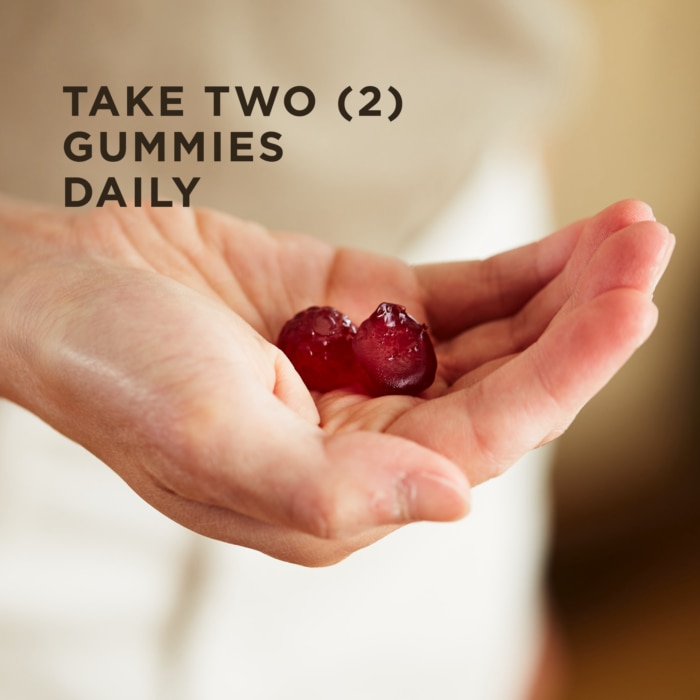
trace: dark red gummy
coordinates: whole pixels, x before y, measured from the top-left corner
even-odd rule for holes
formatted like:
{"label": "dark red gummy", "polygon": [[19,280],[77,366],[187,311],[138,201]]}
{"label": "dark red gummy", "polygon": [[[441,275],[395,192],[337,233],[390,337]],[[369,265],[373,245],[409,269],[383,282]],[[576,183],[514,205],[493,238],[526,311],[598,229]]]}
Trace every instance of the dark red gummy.
{"label": "dark red gummy", "polygon": [[277,344],[290,360],[309,390],[328,391],[357,383],[358,371],[352,347],[352,342],[357,330],[349,317],[330,306],[312,306],[298,313],[284,325],[280,333]]}
{"label": "dark red gummy", "polygon": [[437,365],[434,349],[425,324],[421,324],[408,314],[402,305],[384,302],[357,329],[348,316],[329,306],[312,306],[298,313],[284,325],[276,344],[285,352],[309,390],[327,391],[344,387],[360,388],[372,395],[402,394],[417,395],[429,387],[434,381]]}
{"label": "dark red gummy", "polygon": [[406,312],[403,305],[384,302],[379,305],[373,314],[360,325],[352,343],[356,360],[366,375],[363,382],[371,393],[376,395],[395,394],[417,395],[429,387],[434,381],[437,368],[437,359],[426,325],[420,323]]}

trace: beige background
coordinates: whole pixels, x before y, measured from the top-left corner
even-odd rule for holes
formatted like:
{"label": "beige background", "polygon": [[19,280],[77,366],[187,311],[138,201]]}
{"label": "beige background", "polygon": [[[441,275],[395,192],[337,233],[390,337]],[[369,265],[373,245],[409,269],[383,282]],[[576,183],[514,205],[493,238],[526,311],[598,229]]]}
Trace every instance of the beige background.
{"label": "beige background", "polygon": [[661,319],[652,339],[581,415],[560,443],[556,476],[557,522],[552,570],[553,588],[570,654],[567,700],[671,697],[682,700],[700,697],[700,565],[700,489],[698,440],[700,377],[698,368],[700,283],[695,273],[700,254],[700,5],[689,1],[584,0],[597,38],[597,59],[585,100],[551,144],[550,160],[557,218],[562,223],[584,216],[619,198],[636,197],[646,200],[678,238],[674,259],[655,296]]}

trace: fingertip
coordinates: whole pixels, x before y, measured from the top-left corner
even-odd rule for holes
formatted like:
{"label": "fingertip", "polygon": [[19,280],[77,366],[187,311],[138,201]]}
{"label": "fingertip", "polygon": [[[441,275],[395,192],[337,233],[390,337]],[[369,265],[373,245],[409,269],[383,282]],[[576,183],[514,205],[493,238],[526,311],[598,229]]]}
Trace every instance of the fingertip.
{"label": "fingertip", "polygon": [[638,347],[644,344],[654,331],[659,322],[659,309],[650,299],[643,312],[642,320],[639,325],[640,329],[639,336],[639,342]]}
{"label": "fingertip", "polygon": [[399,516],[396,522],[415,522],[422,521],[445,522],[461,519],[469,513],[471,505],[471,484],[464,471],[454,462],[442,454],[409,439],[385,435],[384,438],[400,444],[404,457],[395,463],[398,468],[394,470],[393,496]]}
{"label": "fingertip", "polygon": [[316,511],[322,510],[323,534],[329,538],[347,537],[372,528],[391,525],[402,525],[419,521],[453,521],[465,516],[470,509],[470,483],[459,467],[444,456],[411,440],[394,435],[358,432],[351,434],[337,434],[329,437],[327,441],[331,462],[336,465],[333,478],[321,490],[321,497],[316,500]]}
{"label": "fingertip", "polygon": [[629,214],[633,217],[635,221],[656,221],[656,218],[652,208],[647,202],[637,199],[629,199],[624,201],[624,204],[629,208]]}
{"label": "fingertip", "polygon": [[665,234],[665,239],[663,247],[657,259],[653,269],[650,285],[650,290],[652,295],[658,285],[668,266],[676,246],[676,237],[664,227]]}
{"label": "fingertip", "polygon": [[628,198],[619,201],[611,205],[602,211],[599,216],[604,220],[611,231],[616,231],[637,222],[646,221],[657,221],[651,207],[648,203],[638,199]]}
{"label": "fingertip", "polygon": [[580,304],[614,288],[628,288],[635,289],[651,296],[667,268],[674,249],[675,239],[665,226],[651,221],[643,221],[616,232],[604,241],[593,255],[577,286],[577,303]]}
{"label": "fingertip", "polygon": [[458,471],[459,475],[421,471],[409,475],[400,482],[397,489],[397,493],[408,521],[435,521],[442,522],[458,520],[467,515],[470,509],[470,487],[466,478]]}

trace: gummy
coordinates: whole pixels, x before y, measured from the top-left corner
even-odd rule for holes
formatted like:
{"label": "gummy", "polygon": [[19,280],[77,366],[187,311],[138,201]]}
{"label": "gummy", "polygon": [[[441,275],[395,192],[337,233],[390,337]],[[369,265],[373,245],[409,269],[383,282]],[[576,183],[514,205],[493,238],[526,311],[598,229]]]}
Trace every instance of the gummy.
{"label": "gummy", "polygon": [[382,302],[373,314],[360,325],[353,341],[353,350],[358,363],[367,377],[364,382],[368,390],[375,395],[396,394],[418,395],[434,382],[437,368],[437,359],[426,325],[420,323],[406,312],[406,308],[402,305]]}
{"label": "gummy", "polygon": [[358,388],[374,396],[393,394],[418,395],[434,382],[437,368],[437,360],[427,327],[408,314],[402,305],[384,302],[357,329],[349,317],[331,306],[313,306],[299,312],[283,326],[277,344],[286,354],[309,390],[327,391],[344,387]]}
{"label": "gummy", "polygon": [[357,369],[351,341],[358,330],[349,317],[330,306],[312,306],[298,313],[283,326],[276,344],[288,357],[306,385],[310,390],[327,391],[356,383]]}

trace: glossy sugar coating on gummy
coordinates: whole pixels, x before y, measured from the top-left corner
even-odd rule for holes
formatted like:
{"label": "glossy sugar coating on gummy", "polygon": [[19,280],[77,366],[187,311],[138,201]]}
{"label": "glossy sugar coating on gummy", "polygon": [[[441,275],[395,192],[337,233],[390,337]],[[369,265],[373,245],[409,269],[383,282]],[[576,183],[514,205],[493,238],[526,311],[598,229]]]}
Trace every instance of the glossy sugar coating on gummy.
{"label": "glossy sugar coating on gummy", "polygon": [[378,306],[374,313],[360,325],[353,341],[353,350],[358,363],[366,375],[365,383],[369,392],[377,395],[390,394],[406,394],[417,395],[429,387],[434,381],[437,368],[437,359],[426,325],[420,323],[407,313],[403,305],[384,302]]}
{"label": "glossy sugar coating on gummy", "polygon": [[357,381],[357,371],[352,346],[352,339],[356,333],[356,328],[348,316],[329,306],[312,306],[298,313],[283,326],[277,344],[290,360],[309,390],[326,391],[351,385]]}
{"label": "glossy sugar coating on gummy", "polygon": [[283,326],[277,344],[289,358],[309,390],[327,391],[344,387],[360,389],[374,396],[393,394],[419,394],[433,383],[437,367],[435,352],[425,324],[421,324],[408,314],[402,305],[382,302],[368,319],[357,329],[346,315],[331,306],[312,306],[298,313]]}

